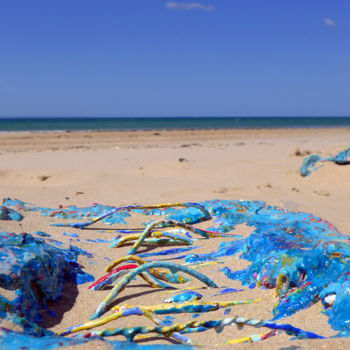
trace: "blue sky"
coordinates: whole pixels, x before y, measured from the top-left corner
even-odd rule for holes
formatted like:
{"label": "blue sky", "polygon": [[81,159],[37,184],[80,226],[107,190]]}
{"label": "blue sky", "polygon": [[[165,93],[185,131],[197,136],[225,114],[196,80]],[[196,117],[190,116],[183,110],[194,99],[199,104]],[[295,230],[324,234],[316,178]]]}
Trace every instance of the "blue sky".
{"label": "blue sky", "polygon": [[350,0],[197,0],[193,1],[139,0],[0,0],[0,116],[350,116]]}

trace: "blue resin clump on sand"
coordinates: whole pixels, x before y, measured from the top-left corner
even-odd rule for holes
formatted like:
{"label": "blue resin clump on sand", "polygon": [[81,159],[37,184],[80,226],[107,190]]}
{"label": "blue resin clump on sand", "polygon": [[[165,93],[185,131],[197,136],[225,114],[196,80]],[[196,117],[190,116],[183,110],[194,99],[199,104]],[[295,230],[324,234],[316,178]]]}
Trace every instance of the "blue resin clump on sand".
{"label": "blue resin clump on sand", "polygon": [[[348,237],[339,233],[335,226],[326,221],[307,213],[296,213],[276,207],[269,206],[262,202],[230,201],[211,201],[204,204],[213,215],[218,217],[221,229],[232,230],[238,224],[243,223],[256,228],[247,238],[220,244],[218,251],[207,254],[188,256],[184,261],[200,261],[241,253],[240,258],[252,262],[246,269],[239,271],[234,271],[227,267],[222,269],[223,273],[230,279],[235,279],[250,287],[259,286],[266,288],[276,288],[279,299],[273,311],[275,320],[292,314],[311,305],[332,292],[336,295],[336,304],[332,305],[325,305],[330,308],[326,313],[330,316],[329,321],[333,329],[343,331],[343,335],[350,330],[350,313],[346,313],[336,306],[347,302],[349,298],[349,291],[347,277],[350,273],[350,249]],[[339,285],[331,290],[334,281],[338,281]]]}
{"label": "blue resin clump on sand", "polygon": [[[213,200],[199,203],[209,212],[215,225],[207,230],[221,234],[231,233],[241,223],[253,228],[253,232],[246,237],[232,235],[229,240],[220,243],[217,250],[203,254],[189,254],[184,257],[184,262],[188,264],[199,264],[204,262],[225,261],[223,258],[239,254],[241,259],[249,260],[250,264],[246,269],[237,271],[227,266],[221,269],[228,279],[237,280],[250,287],[275,288],[279,300],[272,311],[274,319],[280,319],[312,305],[320,300],[325,308],[324,312],[329,318],[329,323],[334,330],[340,331],[339,336],[350,336],[350,283],[348,279],[350,272],[350,249],[348,237],[339,233],[335,226],[311,214],[299,212],[293,212],[269,205],[262,201],[239,201]],[[95,204],[91,207],[81,208],[73,207],[54,209],[42,208],[16,200],[5,199],[4,205],[20,211],[36,211],[52,217],[68,219],[89,219],[99,217],[114,208]],[[200,222],[202,213],[195,208],[176,209],[175,208],[146,210],[134,209],[135,212],[150,215],[163,215],[168,219],[189,223]],[[111,224],[123,224],[132,210],[122,210],[104,218],[102,223]],[[347,152],[343,156],[347,159]]]}
{"label": "blue resin clump on sand", "polygon": [[23,216],[14,210],[6,207],[7,206],[0,206],[0,220],[8,220],[21,221],[23,218]]}
{"label": "blue resin clump on sand", "polygon": [[350,164],[350,145],[348,148],[338,153],[334,156],[328,157],[322,157],[318,155],[310,155],[306,157],[303,161],[303,163],[299,171],[301,176],[307,176],[311,174],[311,172],[317,169],[316,164],[320,162],[333,162],[336,164],[341,165]]}
{"label": "blue resin clump on sand", "polygon": [[75,282],[86,279],[91,282],[90,275],[83,273],[76,261],[77,255],[81,253],[76,247],[70,247],[70,249],[61,249],[53,246],[47,243],[41,238],[36,238],[29,234],[25,233],[20,234],[0,232],[0,287],[9,290],[15,291],[16,296],[14,300],[10,301],[3,298],[3,302],[7,305],[6,309],[33,322],[40,321],[40,311],[47,302],[57,300],[61,295],[64,283],[68,278]]}
{"label": "blue resin clump on sand", "polygon": [[[13,207],[18,210],[22,210],[30,212],[38,212],[44,216],[54,217],[64,219],[72,219],[93,218],[98,216],[102,213],[107,212],[115,207],[109,206],[105,206],[100,204],[94,203],[91,207],[80,208],[76,206],[71,206],[56,208],[50,208],[35,206],[34,204],[17,200],[13,200],[9,198],[3,198],[3,206],[8,208],[9,207]],[[121,211],[112,215],[102,220],[106,224],[116,224],[114,223],[122,224],[126,223],[125,219],[131,215],[126,211]]]}

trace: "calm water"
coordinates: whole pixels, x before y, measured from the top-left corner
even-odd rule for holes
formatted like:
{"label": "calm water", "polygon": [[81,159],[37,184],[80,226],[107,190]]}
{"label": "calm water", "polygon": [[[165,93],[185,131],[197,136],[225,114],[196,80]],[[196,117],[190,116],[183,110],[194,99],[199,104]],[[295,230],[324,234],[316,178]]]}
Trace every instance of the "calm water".
{"label": "calm water", "polygon": [[323,127],[350,127],[350,117],[246,117],[183,117],[159,118],[150,117],[146,118],[0,118],[0,131],[42,131],[65,130],[145,130],[168,129],[213,129],[274,128],[303,128],[314,127],[318,128]]}

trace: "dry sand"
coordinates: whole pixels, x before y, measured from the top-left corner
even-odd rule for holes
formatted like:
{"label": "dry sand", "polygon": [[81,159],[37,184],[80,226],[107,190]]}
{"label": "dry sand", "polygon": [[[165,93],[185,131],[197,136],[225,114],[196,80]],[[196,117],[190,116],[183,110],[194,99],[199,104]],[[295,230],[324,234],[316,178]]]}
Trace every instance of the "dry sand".
{"label": "dry sand", "polygon": [[[348,217],[350,194],[350,166],[340,166],[328,163],[307,178],[303,178],[297,173],[303,158],[300,154],[309,152],[327,156],[346,148],[350,143],[350,128],[326,129],[240,130],[106,132],[0,133],[0,195],[34,203],[40,206],[55,207],[72,204],[88,206],[95,202],[118,206],[133,204],[152,204],[178,201],[182,202],[215,199],[233,199],[260,200],[295,211],[309,212],[331,222],[344,234],[350,234],[350,224]],[[1,231],[26,232],[45,231],[67,244],[69,238],[61,235],[65,231],[78,233],[82,242],[76,245],[94,254],[94,259],[79,258],[86,271],[92,273],[96,279],[102,275],[107,262],[104,257],[115,259],[125,254],[128,248],[110,249],[106,245],[83,242],[84,238],[112,238],[116,234],[94,230],[66,230],[50,227],[49,223],[58,221],[30,213],[21,223],[11,222],[1,222]],[[45,326],[55,331],[86,321],[108,291],[90,292],[85,284],[78,286],[67,286],[62,299],[55,305],[50,306],[59,314],[57,318],[46,317]],[[232,315],[269,319],[274,301],[274,290],[246,289],[244,292],[219,296],[217,300],[243,299],[261,297],[262,302],[232,308]],[[295,346],[305,349],[324,348],[340,349],[350,345],[350,341],[343,339],[315,341],[290,341],[288,336],[280,335],[258,344],[237,345],[240,349],[251,347],[280,349]],[[328,325],[326,316],[320,314],[321,306],[318,302],[313,307],[282,320],[301,328],[327,336],[335,334]],[[165,292],[148,288],[143,282],[137,280],[121,294],[118,302],[139,305],[156,304],[170,295]],[[233,327],[227,327],[221,335],[211,331],[190,336],[193,341],[209,348],[223,341],[259,332],[246,326],[242,332]],[[214,265],[199,270],[214,279],[217,284],[240,287],[239,283],[226,279]],[[114,323],[109,326],[150,325],[150,321],[135,316]],[[212,251],[219,245],[219,238],[202,242],[199,252]],[[246,261],[235,260],[228,261],[227,266],[236,270],[246,265]],[[206,314],[197,319],[214,319],[223,317],[223,310]],[[92,344],[79,348],[100,349],[109,348],[105,344]],[[191,320],[191,315],[177,316],[176,321]],[[236,232],[248,233],[247,227],[241,226]],[[165,342],[152,339],[141,344]],[[141,219],[135,216],[131,223],[136,225]],[[212,295],[212,291],[202,291],[205,296]],[[191,281],[190,286],[201,285]]]}

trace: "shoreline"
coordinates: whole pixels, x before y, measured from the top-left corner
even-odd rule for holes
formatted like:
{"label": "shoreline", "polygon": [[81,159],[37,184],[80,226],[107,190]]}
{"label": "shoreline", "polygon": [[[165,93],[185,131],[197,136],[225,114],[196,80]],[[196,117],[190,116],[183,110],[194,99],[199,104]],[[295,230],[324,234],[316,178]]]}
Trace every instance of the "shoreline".
{"label": "shoreline", "polygon": [[350,127],[350,117],[280,117],[276,116],[274,117],[151,117],[129,118],[98,118],[94,117],[68,118],[0,118],[0,132],[32,131],[36,132],[79,131],[77,132],[86,131],[90,132],[97,131],[128,131],[154,131],[177,130],[223,130],[240,129],[245,130],[256,129],[260,130],[269,129],[280,129],[327,128]]}
{"label": "shoreline", "polygon": [[248,142],[253,143],[259,142],[266,143],[272,142],[272,140],[280,140],[288,138],[295,140],[296,147],[302,147],[306,139],[316,139],[318,138],[327,139],[329,134],[336,135],[343,139],[350,135],[350,128],[338,127],[340,128],[305,128],[247,129],[188,129],[184,130],[180,129],[174,130],[142,130],[128,131],[124,130],[114,131],[62,131],[36,132],[32,131],[28,132],[0,132],[0,151],[3,155],[8,152],[51,151],[76,149],[93,150],[117,148],[127,149],[134,148],[140,149],[145,148],[182,147],[208,147],[236,145],[242,145]]}
{"label": "shoreline", "polygon": [[283,127],[279,126],[273,127],[237,127],[233,128],[229,127],[225,128],[202,128],[198,127],[190,128],[155,128],[133,129],[135,128],[127,129],[71,129],[37,130],[0,130],[0,135],[5,134],[30,133],[39,133],[37,134],[46,133],[80,133],[84,132],[89,133],[98,132],[109,132],[113,133],[126,132],[155,132],[160,131],[164,132],[169,131],[196,131],[200,132],[211,131],[246,131],[255,130],[259,131],[272,130],[280,131],[285,130],[309,130],[313,129],[317,130],[328,129],[350,129],[350,125],[348,126],[333,126],[297,126]]}

